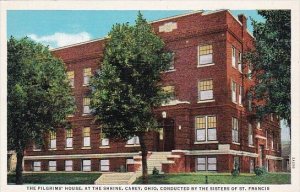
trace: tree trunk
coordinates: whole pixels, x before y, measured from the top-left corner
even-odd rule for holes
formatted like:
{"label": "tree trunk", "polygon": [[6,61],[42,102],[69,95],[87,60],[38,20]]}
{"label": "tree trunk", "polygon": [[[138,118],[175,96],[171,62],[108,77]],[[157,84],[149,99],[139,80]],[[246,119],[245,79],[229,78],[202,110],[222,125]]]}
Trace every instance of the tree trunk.
{"label": "tree trunk", "polygon": [[21,151],[17,152],[17,157],[16,172],[16,184],[18,185],[22,185],[23,183],[23,177],[22,173],[23,169],[22,165],[23,163],[23,152],[19,152]]}
{"label": "tree trunk", "polygon": [[147,152],[148,154],[147,148],[145,143],[144,138],[145,133],[143,133],[139,135],[140,142],[142,153],[142,178],[143,184],[148,184],[148,176],[147,159]]}

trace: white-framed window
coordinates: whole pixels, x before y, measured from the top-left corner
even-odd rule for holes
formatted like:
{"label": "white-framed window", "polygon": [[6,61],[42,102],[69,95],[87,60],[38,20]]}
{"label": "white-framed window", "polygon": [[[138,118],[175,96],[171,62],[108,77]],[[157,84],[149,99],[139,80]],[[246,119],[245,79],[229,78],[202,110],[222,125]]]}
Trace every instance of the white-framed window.
{"label": "white-framed window", "polygon": [[232,97],[232,102],[237,103],[237,93],[236,89],[237,91],[237,86],[236,82],[232,81],[231,82],[231,91],[232,95],[231,93]]}
{"label": "white-framed window", "polygon": [[259,121],[257,121],[256,127],[257,129],[261,129],[261,122]]}
{"label": "white-framed window", "polygon": [[253,69],[252,63],[249,63],[248,66],[248,79],[250,79],[251,81],[252,77],[252,67]]}
{"label": "white-framed window", "polygon": [[90,147],[90,127],[84,127],[83,130],[83,147]]}
{"label": "white-framed window", "polygon": [[274,133],[272,133],[271,136],[271,148],[273,151],[274,147]]}
{"label": "white-framed window", "polygon": [[65,171],[73,171],[73,160],[65,160]]}
{"label": "white-framed window", "polygon": [[242,54],[243,53],[239,52],[238,57],[238,71],[242,73]]}
{"label": "white-framed window", "polygon": [[236,51],[235,47],[232,46],[232,67],[236,68]]}
{"label": "white-framed window", "polygon": [[268,131],[266,129],[265,133],[266,141],[266,149],[268,149]]}
{"label": "white-framed window", "polygon": [[49,171],[56,171],[56,161],[49,161]]}
{"label": "white-framed window", "polygon": [[109,146],[109,140],[106,136],[104,132],[103,132],[101,128],[100,137],[100,145],[103,146]]}
{"label": "white-framed window", "polygon": [[209,64],[213,63],[213,52],[212,45],[199,45],[198,48],[198,66]]}
{"label": "white-framed window", "polygon": [[125,144],[130,145],[140,145],[139,138],[138,136],[135,136],[131,138],[127,141],[127,143]]}
{"label": "white-framed window", "polygon": [[33,151],[41,151],[42,147],[42,144],[41,144],[37,142],[33,142],[33,146],[32,144],[33,148]]}
{"label": "white-framed window", "polygon": [[82,160],[82,171],[91,171],[91,160],[85,159],[86,160]]}
{"label": "white-framed window", "polygon": [[169,95],[168,100],[174,100],[175,98],[175,87],[173,86],[165,86],[161,88],[163,89],[163,91]]}
{"label": "white-framed window", "polygon": [[203,80],[198,82],[198,100],[201,101],[210,100],[214,98],[213,95],[213,80],[211,79],[209,80]]}
{"label": "white-framed window", "polygon": [[198,116],[195,118],[195,122],[196,140],[198,142],[214,141],[217,139],[216,132],[216,116]]}
{"label": "white-framed window", "polygon": [[50,131],[49,134],[49,148],[52,149],[56,149],[56,132],[54,131]]}
{"label": "white-framed window", "polygon": [[132,158],[127,158],[126,161],[126,169],[128,172],[128,165],[130,164],[134,164],[134,159]]}
{"label": "white-framed window", "polygon": [[66,148],[72,148],[73,146],[73,130],[71,129],[66,129]]}
{"label": "white-framed window", "polygon": [[110,163],[108,159],[103,159],[101,160],[100,161],[100,171],[109,171],[110,169],[109,170],[110,166]]}
{"label": "white-framed window", "polygon": [[171,54],[172,56],[169,68],[167,69],[170,70],[174,70],[175,68],[175,52],[172,52]]}
{"label": "white-framed window", "polygon": [[200,156],[202,157],[197,157],[196,162],[196,167],[197,171],[216,171],[217,169],[217,159],[216,157],[204,156]]}
{"label": "white-framed window", "polygon": [[242,99],[243,91],[243,87],[241,86],[239,86],[239,94],[238,101],[239,105],[242,105]]}
{"label": "white-framed window", "polygon": [[33,164],[33,171],[41,171],[41,161],[34,161]]}
{"label": "white-framed window", "polygon": [[239,130],[238,119],[234,117],[232,117],[232,142],[237,143],[239,143]]}
{"label": "white-framed window", "polygon": [[74,87],[74,71],[68,71],[67,74],[68,79],[71,87]]}
{"label": "white-framed window", "polygon": [[251,146],[253,146],[253,130],[252,125],[250,122],[248,125],[248,144]]}
{"label": "white-framed window", "polygon": [[83,100],[83,114],[90,114],[91,113],[90,106],[90,98],[88,97],[84,97]]}
{"label": "white-framed window", "polygon": [[91,68],[84,68],[84,76],[83,81],[84,79],[83,84],[85,86],[89,85],[90,78],[92,75],[92,73]]}

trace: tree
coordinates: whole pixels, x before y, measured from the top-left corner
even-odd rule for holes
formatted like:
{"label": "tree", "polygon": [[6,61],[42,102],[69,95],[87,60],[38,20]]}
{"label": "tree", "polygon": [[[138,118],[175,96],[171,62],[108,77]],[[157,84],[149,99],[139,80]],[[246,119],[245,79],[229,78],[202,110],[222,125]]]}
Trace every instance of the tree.
{"label": "tree", "polygon": [[159,83],[160,81],[161,72],[166,70],[169,67],[171,59],[171,53],[166,52],[163,41],[153,32],[152,28],[139,12],[135,25],[131,27],[128,23],[114,25],[109,35],[108,41],[106,45],[100,73],[96,74],[91,83],[93,88],[92,94],[91,105],[94,111],[95,119],[101,126],[102,130],[108,138],[122,139],[126,140],[134,136],[139,137],[142,154],[143,183],[148,183],[147,168],[147,148],[145,142],[145,135],[147,131],[157,128],[157,123],[154,117],[153,109],[161,105],[169,95],[164,94]]}
{"label": "tree", "polygon": [[259,22],[252,20],[252,23],[254,28],[255,46],[255,50],[247,55],[245,58],[253,64],[253,74],[257,81],[256,85],[252,87],[252,93],[255,99],[259,101],[256,105],[257,114],[261,117],[267,114],[273,113],[279,115],[280,118],[287,120],[289,126],[290,128],[291,116],[291,101],[290,97],[291,93],[290,84],[291,56],[291,18],[290,11],[284,10],[265,10],[257,12],[266,19],[265,21]]}
{"label": "tree", "polygon": [[22,163],[25,149],[27,145],[33,141],[37,142],[41,144],[44,136],[50,130],[54,130],[58,126],[62,126],[66,125],[65,119],[67,115],[73,113],[74,107],[74,99],[72,96],[70,86],[66,76],[66,70],[62,61],[52,56],[48,48],[40,44],[37,44],[27,38],[23,38],[19,40],[11,37],[7,43],[8,49],[8,111],[8,150],[15,150],[17,155],[16,178],[16,184],[23,184],[22,173]]}

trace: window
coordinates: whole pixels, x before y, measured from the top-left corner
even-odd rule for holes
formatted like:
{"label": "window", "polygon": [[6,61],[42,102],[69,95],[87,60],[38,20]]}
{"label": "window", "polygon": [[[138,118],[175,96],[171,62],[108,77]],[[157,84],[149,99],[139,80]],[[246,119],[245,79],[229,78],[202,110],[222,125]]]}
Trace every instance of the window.
{"label": "window", "polygon": [[274,114],[272,112],[270,115],[270,120],[273,121],[274,121]]}
{"label": "window", "polygon": [[239,143],[239,132],[238,123],[238,119],[233,117],[232,118],[232,141],[235,143]]}
{"label": "window", "polygon": [[100,171],[109,171],[109,160],[105,159],[107,160],[100,160]]}
{"label": "window", "polygon": [[242,72],[242,54],[243,53],[239,52],[238,63],[238,68],[239,72],[243,73]]}
{"label": "window", "polygon": [[235,47],[232,47],[232,67],[236,68],[236,51]]}
{"label": "window", "polygon": [[90,127],[84,127],[83,130],[83,147],[90,147]]}
{"label": "window", "polygon": [[42,145],[41,143],[37,142],[33,142],[33,151],[41,151]]}
{"label": "window", "polygon": [[84,86],[89,85],[90,78],[92,75],[91,68],[85,68],[84,71],[84,79],[82,80],[84,80],[83,84]]}
{"label": "window", "polygon": [[49,161],[49,171],[56,171],[56,161]]}
{"label": "window", "polygon": [[249,123],[248,126],[248,144],[251,146],[253,146],[253,133],[252,124]]}
{"label": "window", "polygon": [[134,159],[132,158],[127,158],[126,161],[126,170],[129,171],[128,169],[128,165],[133,164],[134,164]]}
{"label": "window", "polygon": [[174,63],[175,65],[175,53],[174,52],[170,53],[172,54],[172,56],[169,68],[168,70],[174,70],[175,68]]}
{"label": "window", "polygon": [[165,86],[161,88],[163,89],[163,91],[168,94],[169,98],[168,96],[168,100],[174,100],[175,98],[175,93],[174,86]]}
{"label": "window", "polygon": [[74,87],[74,71],[68,71],[67,74],[68,79],[71,87]]}
{"label": "window", "polygon": [[271,136],[271,148],[273,151],[274,147],[274,133],[272,133]]}
{"label": "window", "polygon": [[232,98],[232,102],[237,103],[237,91],[236,93],[237,87],[237,85],[233,80],[231,84]]}
{"label": "window", "polygon": [[73,171],[73,161],[71,160],[66,160],[65,163],[65,171]]}
{"label": "window", "polygon": [[140,145],[139,138],[138,136],[135,136],[131,138],[127,141],[127,145]]}
{"label": "window", "polygon": [[209,141],[213,141],[216,140],[216,116],[199,116],[201,117],[196,117],[195,121],[196,135],[196,141],[201,142]]}
{"label": "window", "polygon": [[50,137],[49,148],[51,149],[55,149],[56,147],[56,132],[54,131],[50,131]]}
{"label": "window", "polygon": [[41,171],[41,162],[39,161],[34,161],[33,164],[33,171]]}
{"label": "window", "polygon": [[82,160],[82,171],[91,171],[91,160]]}
{"label": "window", "polygon": [[252,77],[252,63],[249,63],[248,66],[248,79],[250,79],[251,81]]}
{"label": "window", "polygon": [[209,64],[213,63],[213,52],[212,45],[203,45],[198,47],[198,54],[199,58],[198,62],[198,66],[205,65],[205,64]]}
{"label": "window", "polygon": [[261,122],[259,121],[257,121],[257,126],[256,127],[257,129],[261,129]]}
{"label": "window", "polygon": [[100,137],[100,143],[101,141],[100,145],[103,146],[108,146],[109,144],[109,140],[106,136],[104,132],[103,132],[101,128]]}
{"label": "window", "polygon": [[250,173],[254,173],[254,166],[255,168],[254,163],[254,159],[251,158],[250,161]]}
{"label": "window", "polygon": [[66,148],[72,148],[73,146],[73,130],[71,129],[66,129]]}
{"label": "window", "polygon": [[83,100],[83,114],[90,114],[91,110],[90,109],[90,98],[86,97],[84,97]]}
{"label": "window", "polygon": [[252,96],[248,96],[248,109],[251,113],[252,109]]}
{"label": "window", "polygon": [[199,81],[198,84],[198,100],[201,101],[213,99],[213,80],[202,80],[204,81]]}
{"label": "window", "polygon": [[198,157],[197,160],[197,164],[196,168],[197,166],[197,171],[216,171],[217,169],[217,161],[216,157]]}
{"label": "window", "polygon": [[242,101],[243,87],[241,86],[239,86],[239,95],[238,102],[239,100],[239,105],[242,105]]}
{"label": "window", "polygon": [[234,169],[238,169],[239,171],[240,167],[240,158],[237,156],[235,156],[233,160],[233,167]]}
{"label": "window", "polygon": [[266,149],[268,149],[268,133],[267,129],[265,133],[266,139]]}

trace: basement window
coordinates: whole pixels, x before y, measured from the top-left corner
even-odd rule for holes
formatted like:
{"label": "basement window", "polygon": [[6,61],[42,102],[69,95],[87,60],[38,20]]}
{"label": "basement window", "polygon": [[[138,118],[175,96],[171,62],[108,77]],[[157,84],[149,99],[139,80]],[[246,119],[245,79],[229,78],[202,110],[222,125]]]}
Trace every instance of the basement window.
{"label": "basement window", "polygon": [[110,165],[109,160],[105,159],[101,160],[100,161],[100,171],[109,171],[109,167]]}
{"label": "basement window", "polygon": [[39,161],[34,161],[33,164],[33,171],[41,171],[41,162]]}
{"label": "basement window", "polygon": [[197,171],[216,171],[217,169],[217,161],[216,157],[204,156],[200,157],[198,157],[196,161],[196,165]]}

